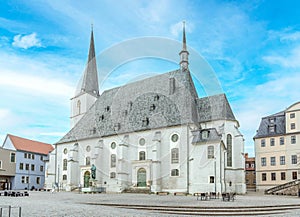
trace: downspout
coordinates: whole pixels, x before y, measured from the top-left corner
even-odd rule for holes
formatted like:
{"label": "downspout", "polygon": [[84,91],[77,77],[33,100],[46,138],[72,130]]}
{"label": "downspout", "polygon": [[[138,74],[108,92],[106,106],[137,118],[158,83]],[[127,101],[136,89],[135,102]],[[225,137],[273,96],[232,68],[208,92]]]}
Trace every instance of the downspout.
{"label": "downspout", "polygon": [[190,162],[189,155],[189,132],[188,128],[189,130],[189,126],[187,123],[187,194],[189,194],[189,184],[190,186],[189,180],[190,182],[189,175],[189,160]]}
{"label": "downspout", "polygon": [[55,144],[55,171],[54,176],[55,174],[54,181],[57,182],[57,144]]}
{"label": "downspout", "polygon": [[221,141],[219,148],[220,146],[220,158],[219,156],[220,162],[219,160],[220,166],[219,165],[220,170],[220,178],[218,179],[220,179],[221,193],[223,192],[222,176],[222,150],[221,146],[222,142]]}

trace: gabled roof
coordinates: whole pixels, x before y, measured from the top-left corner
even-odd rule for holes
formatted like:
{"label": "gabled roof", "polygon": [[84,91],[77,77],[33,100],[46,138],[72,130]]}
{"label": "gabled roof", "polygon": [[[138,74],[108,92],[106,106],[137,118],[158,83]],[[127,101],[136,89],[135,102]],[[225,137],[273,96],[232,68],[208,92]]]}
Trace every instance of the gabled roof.
{"label": "gabled roof", "polygon": [[215,120],[231,120],[235,121],[236,120],[229,103],[225,94],[218,94],[220,95],[215,95],[197,99],[198,119],[199,122],[203,122]]}
{"label": "gabled roof", "polygon": [[8,137],[9,138],[16,150],[23,151],[31,152],[33,153],[44,154],[46,155],[54,149],[52,145],[50,144],[40,142],[23,138],[16,136],[8,134],[6,138],[6,141]]}

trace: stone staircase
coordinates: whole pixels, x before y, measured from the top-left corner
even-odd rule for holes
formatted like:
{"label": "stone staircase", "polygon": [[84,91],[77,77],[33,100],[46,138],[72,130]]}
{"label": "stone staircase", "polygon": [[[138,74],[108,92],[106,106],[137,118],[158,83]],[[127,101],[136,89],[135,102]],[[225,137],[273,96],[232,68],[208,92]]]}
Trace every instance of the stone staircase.
{"label": "stone staircase", "polygon": [[298,192],[300,183],[300,179],[299,179],[279,185],[266,190],[265,191],[264,193],[267,194],[286,195],[298,195]]}
{"label": "stone staircase", "polygon": [[122,193],[137,193],[146,194],[150,194],[151,192],[150,193],[150,188],[146,187],[140,188],[142,187],[129,187],[131,188],[127,188],[122,191]]}

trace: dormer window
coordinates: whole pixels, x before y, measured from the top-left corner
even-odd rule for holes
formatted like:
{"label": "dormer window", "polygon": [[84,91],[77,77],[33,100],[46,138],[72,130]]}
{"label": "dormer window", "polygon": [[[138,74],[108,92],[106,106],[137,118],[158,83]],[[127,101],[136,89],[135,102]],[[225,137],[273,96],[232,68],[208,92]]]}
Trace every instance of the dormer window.
{"label": "dormer window", "polygon": [[142,126],[145,127],[149,125],[149,119],[147,116],[146,118],[142,120]]}
{"label": "dormer window", "polygon": [[155,95],[154,97],[154,101],[158,101],[159,99],[159,95]]}
{"label": "dormer window", "polygon": [[104,115],[101,115],[99,118],[100,121],[103,121],[104,119]]}
{"label": "dormer window", "polygon": [[201,132],[201,135],[202,139],[208,139],[209,135],[209,131],[207,130],[205,130]]}
{"label": "dormer window", "polygon": [[154,111],[156,107],[153,103],[150,107],[150,111]]}
{"label": "dormer window", "polygon": [[109,112],[110,111],[110,107],[108,105],[105,109],[106,112]]}
{"label": "dormer window", "polygon": [[274,124],[275,122],[275,118],[273,117],[269,119],[270,124]]}
{"label": "dormer window", "polygon": [[269,133],[275,133],[275,127],[277,126],[273,125],[275,126],[269,126]]}

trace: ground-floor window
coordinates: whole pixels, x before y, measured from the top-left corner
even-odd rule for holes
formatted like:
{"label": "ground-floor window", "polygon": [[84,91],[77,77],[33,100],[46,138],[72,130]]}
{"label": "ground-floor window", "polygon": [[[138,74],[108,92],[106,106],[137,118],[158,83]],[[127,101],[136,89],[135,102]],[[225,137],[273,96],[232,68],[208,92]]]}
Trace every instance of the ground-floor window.
{"label": "ground-floor window", "polygon": [[297,172],[295,171],[293,172],[292,173],[292,179],[297,179]]}
{"label": "ground-floor window", "polygon": [[286,180],[286,176],[285,172],[281,172],[281,180]]}
{"label": "ground-floor window", "polygon": [[21,183],[25,183],[25,176],[22,176],[21,179]]}
{"label": "ground-floor window", "polygon": [[210,180],[209,178],[210,182],[210,183],[214,183],[215,182],[214,177],[215,176],[210,176]]}
{"label": "ground-floor window", "polygon": [[276,173],[271,173],[271,180],[274,181],[276,180]]}
{"label": "ground-floor window", "polygon": [[116,173],[115,172],[111,172],[110,174],[110,178],[116,178]]}
{"label": "ground-floor window", "polygon": [[267,180],[266,173],[262,173],[262,181],[266,181]]}
{"label": "ground-floor window", "polygon": [[179,170],[178,169],[175,169],[171,170],[171,176],[179,176]]}
{"label": "ground-floor window", "polygon": [[36,183],[39,184],[40,184],[40,177],[36,177]]}
{"label": "ground-floor window", "polygon": [[67,175],[63,175],[63,180],[67,180]]}

